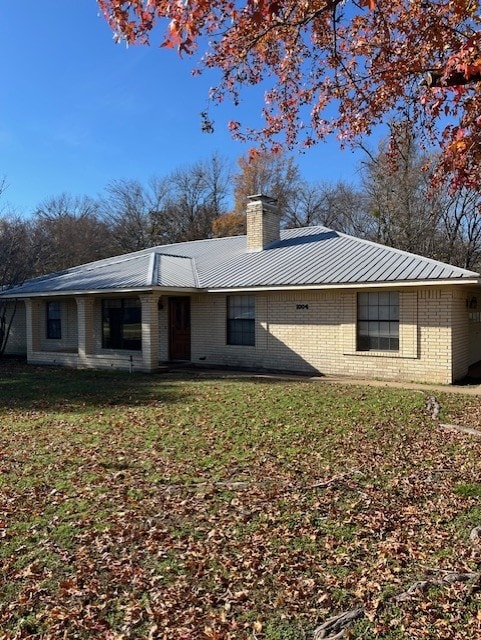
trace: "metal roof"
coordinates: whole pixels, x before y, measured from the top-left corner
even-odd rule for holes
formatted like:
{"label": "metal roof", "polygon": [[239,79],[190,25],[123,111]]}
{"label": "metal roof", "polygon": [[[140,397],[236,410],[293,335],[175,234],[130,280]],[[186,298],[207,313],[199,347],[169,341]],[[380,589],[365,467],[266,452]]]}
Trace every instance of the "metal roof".
{"label": "metal roof", "polygon": [[191,257],[178,256],[174,256],[166,254],[155,253],[157,267],[154,271],[153,276],[153,283],[158,286],[171,287],[187,287],[194,288],[198,286],[197,274],[194,261]]}
{"label": "metal roof", "polygon": [[186,289],[232,289],[309,286],[350,286],[358,284],[408,283],[445,281],[458,282],[479,280],[478,273],[364,240],[318,226],[281,231],[281,239],[261,251],[253,252],[247,250],[246,236],[204,240],[160,246],[113,258],[109,258],[31,280],[2,294],[8,296],[46,295],[50,293],[87,292],[111,290],[148,290],[153,288]]}
{"label": "metal roof", "polygon": [[245,252],[224,262],[220,262],[202,274],[201,286],[211,289],[266,287],[311,286],[394,283],[429,281],[478,279],[480,274],[440,262],[357,238],[322,227],[301,228],[281,231],[281,239],[262,251],[253,253]]}

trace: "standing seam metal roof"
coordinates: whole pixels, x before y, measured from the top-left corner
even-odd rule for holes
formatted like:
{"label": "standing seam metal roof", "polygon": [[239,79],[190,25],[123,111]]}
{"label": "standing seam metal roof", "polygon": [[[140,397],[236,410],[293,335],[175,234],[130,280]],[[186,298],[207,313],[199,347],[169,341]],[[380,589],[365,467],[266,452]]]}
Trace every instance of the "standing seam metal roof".
{"label": "standing seam metal roof", "polygon": [[246,236],[195,241],[155,247],[119,257],[105,259],[28,281],[22,285],[2,294],[4,296],[20,296],[89,291],[116,290],[148,290],[153,288],[204,289],[208,290],[265,287],[326,286],[331,285],[397,283],[445,280],[458,281],[480,279],[477,273],[337,232],[319,226],[281,231],[281,239],[261,251],[249,252],[247,248]]}

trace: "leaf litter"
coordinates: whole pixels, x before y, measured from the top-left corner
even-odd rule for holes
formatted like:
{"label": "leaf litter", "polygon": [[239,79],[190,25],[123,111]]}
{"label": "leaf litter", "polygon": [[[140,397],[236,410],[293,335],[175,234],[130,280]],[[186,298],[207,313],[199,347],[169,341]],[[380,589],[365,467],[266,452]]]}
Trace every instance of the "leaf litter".
{"label": "leaf litter", "polygon": [[[206,379],[185,375],[131,379],[112,402],[113,379],[83,376],[83,406],[74,398],[75,384],[60,408],[43,393],[44,408],[38,408],[38,397],[1,404],[0,461],[0,637],[4,639],[37,638],[268,639],[331,637],[393,638],[476,638],[481,632],[479,582],[480,542],[469,534],[480,523],[481,509],[475,485],[481,482],[480,441],[470,435],[439,430],[425,410],[425,394],[398,390],[337,386],[306,382]],[[440,404],[451,422],[469,419],[471,427],[481,426],[481,415],[474,400],[445,397]],[[169,398],[159,403],[163,385],[169,385]],[[355,610],[347,626],[334,623]],[[36,377],[61,375],[37,369]],[[108,400],[98,401],[101,385]]]}

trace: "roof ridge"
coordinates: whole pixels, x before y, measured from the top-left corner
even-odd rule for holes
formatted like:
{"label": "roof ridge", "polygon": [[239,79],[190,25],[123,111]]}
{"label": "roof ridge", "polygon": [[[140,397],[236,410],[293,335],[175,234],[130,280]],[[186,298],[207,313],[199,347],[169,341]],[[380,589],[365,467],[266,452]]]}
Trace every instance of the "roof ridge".
{"label": "roof ridge", "polygon": [[[158,251],[153,252],[157,255],[162,256],[172,257],[176,258],[189,259],[189,260],[193,258],[190,256],[180,255],[176,254],[166,253]],[[168,246],[170,245],[166,245],[164,246]]]}
{"label": "roof ridge", "polygon": [[[272,250],[253,253],[246,251],[246,235],[215,239],[218,243],[212,244],[211,239],[153,247],[80,265],[61,272],[39,276],[9,291],[9,296],[75,291],[102,291],[113,288],[137,290],[146,288],[167,287],[180,290],[257,287],[351,286],[356,283],[373,285],[402,283],[473,282],[481,284],[481,277],[478,273],[423,256],[361,238],[321,225],[283,229],[280,240],[271,245]],[[1,297],[7,297],[3,291]]]}
{"label": "roof ridge", "polygon": [[102,258],[69,268],[70,269],[75,269],[84,268],[97,263],[105,261],[120,262],[154,252],[160,253],[163,255],[169,255],[173,257],[186,258],[190,259],[190,256],[172,253],[167,253],[162,251],[163,248],[178,246],[183,246],[206,242],[217,241],[224,241],[236,238],[246,237],[245,233],[237,236],[229,236],[214,238],[207,238],[195,240],[178,242],[173,242],[140,249],[119,255]]}
{"label": "roof ridge", "polygon": [[[104,258],[94,261],[73,267],[51,274],[47,274],[39,277],[60,276],[71,274],[79,270],[86,270],[90,271],[101,266],[104,263],[108,263],[109,265],[127,262],[143,256],[136,255],[141,252],[135,252],[135,254],[124,254],[121,256],[113,256],[109,258]],[[149,254],[145,251],[144,255],[148,256]]]}
{"label": "roof ridge", "polygon": [[147,286],[154,286],[156,282],[156,274],[158,270],[158,254],[155,252],[151,252],[149,262],[146,281]]}

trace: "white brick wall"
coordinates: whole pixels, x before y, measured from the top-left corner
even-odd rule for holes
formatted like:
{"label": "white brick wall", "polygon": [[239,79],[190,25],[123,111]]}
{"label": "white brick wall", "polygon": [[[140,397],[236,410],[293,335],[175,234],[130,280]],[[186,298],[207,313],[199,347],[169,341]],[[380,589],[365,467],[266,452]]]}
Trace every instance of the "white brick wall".
{"label": "white brick wall", "polygon": [[469,344],[468,348],[469,354],[469,364],[472,364],[481,360],[481,293],[474,290],[471,290],[467,292],[465,303],[468,315],[469,329]]}
{"label": "white brick wall", "polygon": [[466,292],[461,289],[452,291],[452,309],[451,326],[452,352],[453,356],[452,365],[452,374],[453,380],[458,380],[467,375],[470,362],[470,355],[469,351],[470,339],[469,312],[466,303]]}
{"label": "white brick wall", "polygon": [[247,249],[250,251],[258,251],[262,249],[272,242],[280,239],[280,214],[275,204],[271,204],[262,199],[248,202],[246,214],[247,220]]}
{"label": "white brick wall", "polygon": [[[196,294],[191,297],[191,325],[192,363],[197,364],[271,369],[426,382],[450,383],[466,375],[469,364],[479,359],[481,354],[481,316],[478,324],[469,323],[469,310],[466,305],[469,292],[460,287],[400,288],[400,348],[398,352],[356,352],[356,290],[345,290],[290,292],[264,292],[256,295],[256,346],[235,346],[226,344],[226,294]],[[142,296],[143,334],[143,352],[102,350],[101,329],[101,298],[62,299],[62,341],[46,340],[45,301],[33,299],[26,302],[26,314],[23,309],[15,326],[18,344],[25,343],[25,322],[33,328],[27,338],[29,361],[87,367],[144,370],[154,369],[159,361],[167,361],[169,357],[168,298],[165,294],[159,309],[156,296]]]}
{"label": "white brick wall", "polygon": [[[6,348],[5,353],[11,355],[26,355],[27,351],[26,328],[26,314],[25,303],[21,300],[19,300],[16,306],[15,313]],[[7,323],[10,322],[15,307],[14,303],[9,303],[7,310]]]}
{"label": "white brick wall", "polygon": [[192,361],[196,363],[267,368],[388,379],[450,383],[466,374],[468,363],[468,327],[464,293],[458,293],[454,287],[417,289],[407,288],[400,291],[400,352],[356,352],[356,291],[349,291],[273,293],[259,294],[256,298],[256,347],[226,346],[226,295],[197,295],[192,298]]}
{"label": "white brick wall", "polygon": [[47,338],[46,324],[47,320],[46,301],[42,300],[39,303],[38,313],[36,315],[37,328],[39,332],[40,346],[40,350],[47,352],[53,351],[76,352],[78,343],[77,312],[77,306],[74,298],[60,299],[61,317],[61,339],[57,340]]}
{"label": "white brick wall", "polygon": [[[94,298],[78,296],[77,299],[61,298],[62,328],[62,340],[51,340],[46,338],[46,301],[42,299],[26,300],[27,322],[32,328],[27,340],[28,348],[28,361],[34,363],[87,368],[133,370],[151,370],[151,359],[140,351],[114,350],[102,349],[102,333],[101,326],[102,316],[101,297]],[[152,305],[147,301],[145,316],[149,316]],[[154,353],[157,349],[156,336],[153,342]],[[154,359],[156,365],[158,360]]]}

